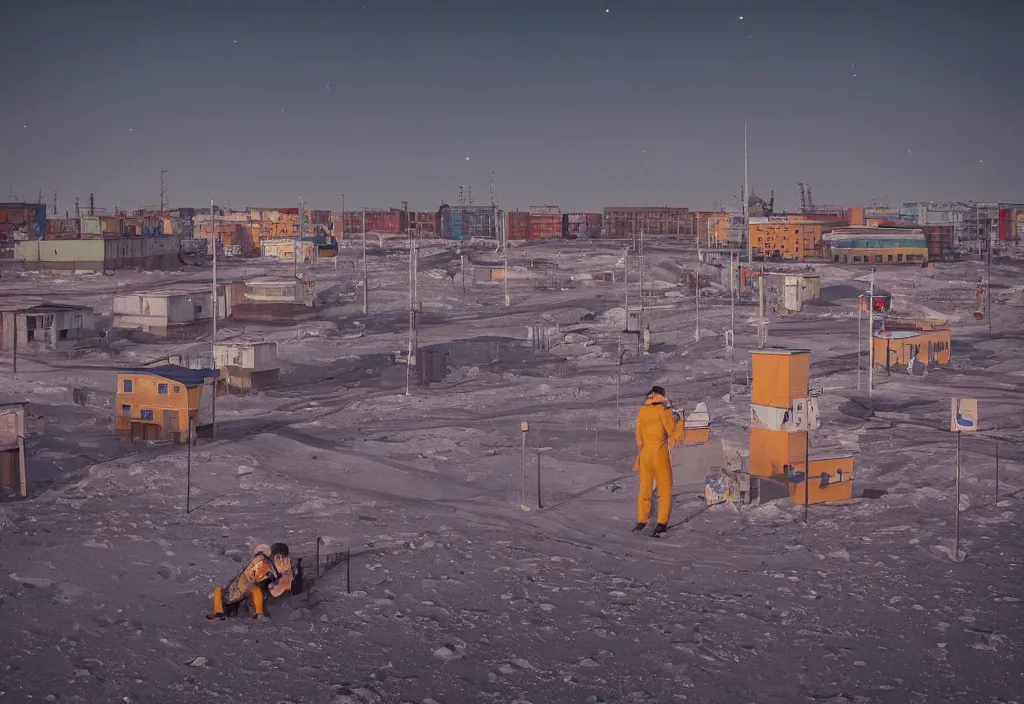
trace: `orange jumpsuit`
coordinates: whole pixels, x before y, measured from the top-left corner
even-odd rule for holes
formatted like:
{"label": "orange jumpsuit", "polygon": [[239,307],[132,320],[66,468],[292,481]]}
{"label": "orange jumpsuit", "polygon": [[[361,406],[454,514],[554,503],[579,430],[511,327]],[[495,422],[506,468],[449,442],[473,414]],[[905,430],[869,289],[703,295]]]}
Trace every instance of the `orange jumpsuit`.
{"label": "orange jumpsuit", "polygon": [[636,425],[635,436],[639,452],[633,471],[639,471],[638,523],[647,523],[650,519],[653,490],[656,482],[658,489],[658,523],[667,525],[670,516],[672,499],[672,473],[670,450],[683,441],[685,431],[683,420],[676,421],[672,411],[665,406],[663,397],[652,395],[639,410]]}

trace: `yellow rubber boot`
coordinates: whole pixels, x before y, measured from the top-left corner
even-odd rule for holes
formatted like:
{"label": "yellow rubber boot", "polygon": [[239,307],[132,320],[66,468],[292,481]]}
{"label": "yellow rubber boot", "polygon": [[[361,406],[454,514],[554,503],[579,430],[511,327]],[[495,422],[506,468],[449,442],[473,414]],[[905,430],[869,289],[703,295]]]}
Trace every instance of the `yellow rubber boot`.
{"label": "yellow rubber boot", "polygon": [[224,616],[223,593],[223,589],[220,587],[216,587],[214,593],[214,607],[213,611],[216,616]]}
{"label": "yellow rubber boot", "polygon": [[255,616],[264,616],[264,595],[262,589],[256,588],[251,592],[252,600]]}

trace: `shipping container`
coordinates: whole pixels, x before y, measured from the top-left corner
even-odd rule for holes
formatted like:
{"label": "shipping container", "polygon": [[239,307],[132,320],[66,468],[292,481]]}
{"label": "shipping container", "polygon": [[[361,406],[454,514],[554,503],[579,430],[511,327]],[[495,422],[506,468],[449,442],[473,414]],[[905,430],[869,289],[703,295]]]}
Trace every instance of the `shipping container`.
{"label": "shipping container", "polygon": [[1002,241],[1007,241],[1012,240],[1014,232],[1011,216],[1011,210],[1007,208],[999,210],[999,239]]}
{"label": "shipping container", "polygon": [[545,239],[558,238],[562,237],[562,218],[560,214],[536,214],[531,212],[530,219],[528,239]]}
{"label": "shipping container", "polygon": [[461,240],[473,238],[493,239],[497,237],[497,212],[492,206],[452,206],[444,205],[440,211],[443,236],[448,239],[456,239]]}
{"label": "shipping container", "polygon": [[661,235],[680,236],[688,238],[696,236],[696,218],[686,207],[674,207],[642,206],[640,207],[609,207],[604,209],[603,218],[603,235],[614,238],[623,238],[632,237],[641,233],[654,236]]}
{"label": "shipping container", "polygon": [[509,240],[527,240],[529,235],[530,213],[521,211],[509,211],[506,218],[507,224],[507,236]]}
{"label": "shipping container", "polygon": [[562,215],[562,228],[563,236],[567,238],[594,238],[600,236],[601,224],[601,215],[597,213],[570,213]]}
{"label": "shipping container", "polygon": [[18,240],[18,241],[43,239],[47,228],[46,208],[45,204],[20,203],[0,203],[0,240]]}
{"label": "shipping container", "polygon": [[415,232],[417,236],[426,237],[434,237],[438,235],[438,213],[434,211],[410,211],[408,215],[409,219],[409,227]]}

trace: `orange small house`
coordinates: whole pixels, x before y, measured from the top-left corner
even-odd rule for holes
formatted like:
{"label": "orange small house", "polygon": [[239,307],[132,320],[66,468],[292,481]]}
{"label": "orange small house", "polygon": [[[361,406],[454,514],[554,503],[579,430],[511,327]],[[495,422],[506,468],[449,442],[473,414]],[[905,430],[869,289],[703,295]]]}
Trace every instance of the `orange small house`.
{"label": "orange small house", "polygon": [[896,321],[887,323],[884,329],[873,334],[873,357],[875,365],[885,368],[889,371],[900,369],[910,371],[911,359],[922,368],[932,368],[948,365],[950,361],[951,333],[947,323],[943,321],[921,321],[903,322]]}
{"label": "orange small house", "polygon": [[211,369],[190,369],[173,365],[165,365],[158,367],[126,371],[118,373],[114,424],[115,436],[151,441],[168,440],[177,443],[187,442],[189,421],[197,433],[212,426],[214,421],[214,405],[215,383],[219,373]]}

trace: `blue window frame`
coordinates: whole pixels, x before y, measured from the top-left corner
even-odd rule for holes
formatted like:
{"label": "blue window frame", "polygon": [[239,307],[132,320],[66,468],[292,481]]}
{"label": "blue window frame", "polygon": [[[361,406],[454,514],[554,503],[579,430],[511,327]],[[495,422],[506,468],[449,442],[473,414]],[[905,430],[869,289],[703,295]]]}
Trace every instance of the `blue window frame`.
{"label": "blue window frame", "polygon": [[160,383],[162,384],[158,384],[158,395],[168,395],[168,385],[164,383]]}
{"label": "blue window frame", "polygon": [[154,421],[154,414],[153,410],[149,409],[141,409],[140,416],[141,420],[146,421]]}
{"label": "blue window frame", "polygon": [[132,380],[126,378],[123,382],[123,389],[122,389],[124,393],[132,393],[133,389],[133,385]]}

